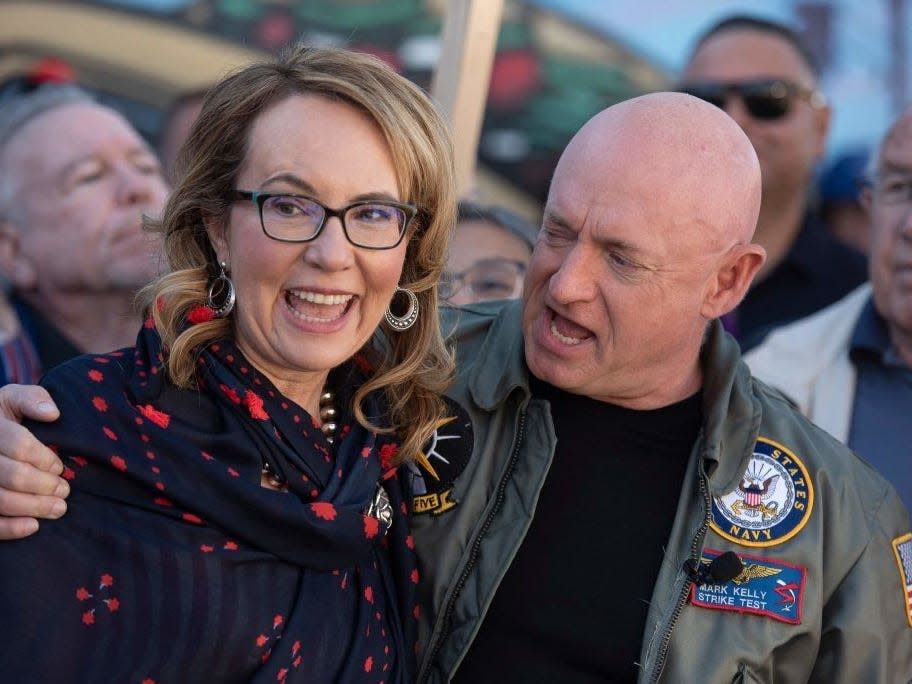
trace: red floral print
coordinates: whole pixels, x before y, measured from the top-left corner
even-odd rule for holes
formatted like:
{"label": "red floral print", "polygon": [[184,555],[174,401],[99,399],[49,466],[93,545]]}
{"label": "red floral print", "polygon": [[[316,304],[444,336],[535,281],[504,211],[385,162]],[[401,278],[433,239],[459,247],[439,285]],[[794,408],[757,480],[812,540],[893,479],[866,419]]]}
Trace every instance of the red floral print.
{"label": "red floral print", "polygon": [[269,416],[264,409],[264,402],[262,398],[251,390],[247,390],[244,397],[244,402],[252,418],[259,420],[268,420]]}
{"label": "red floral print", "polygon": [[202,305],[196,305],[189,310],[187,316],[188,321],[193,324],[198,324],[214,320],[215,316],[214,310],[208,306]]}
{"label": "red floral print", "polygon": [[151,404],[145,405],[138,405],[137,408],[143,416],[163,429],[168,427],[171,419],[170,415],[158,410]]}
{"label": "red floral print", "polygon": [[319,518],[329,521],[336,520],[337,512],[333,504],[329,502],[315,502],[310,504],[312,512]]}

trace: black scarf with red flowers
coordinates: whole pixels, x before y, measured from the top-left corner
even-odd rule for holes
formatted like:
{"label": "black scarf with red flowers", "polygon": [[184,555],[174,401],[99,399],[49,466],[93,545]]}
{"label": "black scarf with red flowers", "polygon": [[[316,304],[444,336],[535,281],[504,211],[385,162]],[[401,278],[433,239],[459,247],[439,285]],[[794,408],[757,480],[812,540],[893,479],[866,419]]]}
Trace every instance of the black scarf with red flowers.
{"label": "black scarf with red flowers", "polygon": [[[199,357],[199,391],[178,389],[163,377],[161,339],[148,321],[133,348],[100,356],[82,356],[48,373],[43,382],[61,409],[61,420],[52,424],[28,424],[41,440],[57,449],[73,489],[65,517],[45,523],[34,537],[0,545],[0,605],[5,606],[0,670],[9,681],[117,681],[142,683],[243,681],[264,682],[395,682],[412,680],[417,614],[413,594],[418,578],[403,496],[390,460],[398,447],[393,437],[370,432],[343,414],[335,450],[327,443],[316,421],[253,368],[230,339],[212,345]],[[364,379],[365,368],[350,362],[336,374],[341,408]],[[387,534],[379,520],[366,514],[380,482],[387,491],[395,515]],[[263,460],[288,481],[288,493],[260,487]],[[382,403],[375,399],[367,404],[369,415],[382,416]]]}

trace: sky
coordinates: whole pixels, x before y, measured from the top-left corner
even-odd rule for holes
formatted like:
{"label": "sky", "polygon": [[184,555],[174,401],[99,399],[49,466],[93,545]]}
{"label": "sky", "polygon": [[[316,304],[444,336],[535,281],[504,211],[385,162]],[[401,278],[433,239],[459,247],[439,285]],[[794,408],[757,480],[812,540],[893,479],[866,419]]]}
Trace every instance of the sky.
{"label": "sky", "polygon": [[[855,148],[874,144],[886,129],[893,115],[886,82],[889,67],[887,7],[889,0],[817,0],[818,4],[830,4],[834,11],[834,57],[832,68],[825,74],[821,85],[833,108],[829,147],[830,158]],[[796,24],[793,0],[638,0],[634,2],[615,0],[541,0],[538,4],[560,9],[619,39],[673,74],[680,72],[695,37],[717,20],[731,13],[747,13]],[[912,38],[912,22],[907,21],[906,35]]]}

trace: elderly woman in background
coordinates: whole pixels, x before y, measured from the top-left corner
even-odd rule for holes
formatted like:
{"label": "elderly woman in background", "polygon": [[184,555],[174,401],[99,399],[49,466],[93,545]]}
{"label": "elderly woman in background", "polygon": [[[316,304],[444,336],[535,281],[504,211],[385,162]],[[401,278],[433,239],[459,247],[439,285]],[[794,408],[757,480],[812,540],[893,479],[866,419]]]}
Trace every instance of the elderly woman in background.
{"label": "elderly woman in background", "polygon": [[149,314],[133,348],[77,359],[50,372],[43,381],[63,414],[57,424],[30,423],[29,428],[58,451],[73,489],[66,517],[45,523],[33,537],[0,545],[0,603],[3,607],[0,667],[5,682],[408,681],[413,677],[416,614],[413,592],[418,576],[395,466],[414,457],[433,431],[452,364],[438,329],[436,288],[455,211],[451,144],[444,124],[422,91],[373,58],[343,51],[299,48],[277,61],[249,66],[214,86],[183,152],[182,172],[159,225],[171,271],[143,291]]}

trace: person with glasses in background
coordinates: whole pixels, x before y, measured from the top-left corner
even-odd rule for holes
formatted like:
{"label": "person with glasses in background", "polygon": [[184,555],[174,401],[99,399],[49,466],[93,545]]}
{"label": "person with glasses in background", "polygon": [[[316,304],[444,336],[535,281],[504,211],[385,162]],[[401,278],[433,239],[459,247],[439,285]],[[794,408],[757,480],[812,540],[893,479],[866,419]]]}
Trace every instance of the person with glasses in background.
{"label": "person with glasses in background", "polygon": [[439,332],[437,287],[456,208],[452,144],[445,122],[423,91],[374,57],[341,50],[298,48],[279,58],[245,67],[212,88],[182,152],[186,165],[155,228],[162,238],[169,271],[139,293],[147,315],[133,347],[75,358],[45,374],[43,384],[60,409],[59,422],[29,425],[61,457],[72,491],[66,516],[47,522],[30,538],[0,544],[0,671],[4,682],[414,682],[418,569],[397,470],[429,440],[444,409],[440,396],[453,374],[453,361]]}
{"label": "person with glasses in background", "polygon": [[522,217],[504,208],[484,205],[462,200],[458,206],[457,226],[449,250],[446,268],[440,284],[440,295],[449,305],[460,306],[477,302],[516,298],[522,296],[523,284],[538,228]]}
{"label": "person with glasses in background", "polygon": [[697,41],[680,77],[678,89],[722,108],[741,126],[756,150],[762,169],[762,202],[755,239],[766,249],[767,259],[742,304],[722,321],[746,349],[756,345],[772,327],[806,316],[843,297],[866,279],[865,256],[837,240],[822,224],[812,200],[815,167],[824,155],[831,110],[818,85],[820,70],[815,58],[796,32],[784,25],[755,17],[736,15],[722,20],[706,31]]}
{"label": "person with glasses in background", "polygon": [[898,117],[869,161],[867,179],[860,193],[861,204],[869,212],[871,229],[870,280],[836,303],[815,314],[774,331],[745,357],[755,375],[785,392],[809,418],[848,445],[881,472],[896,488],[908,509],[912,510],[912,323],[912,108]]}

